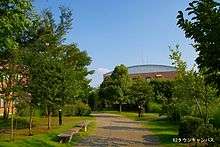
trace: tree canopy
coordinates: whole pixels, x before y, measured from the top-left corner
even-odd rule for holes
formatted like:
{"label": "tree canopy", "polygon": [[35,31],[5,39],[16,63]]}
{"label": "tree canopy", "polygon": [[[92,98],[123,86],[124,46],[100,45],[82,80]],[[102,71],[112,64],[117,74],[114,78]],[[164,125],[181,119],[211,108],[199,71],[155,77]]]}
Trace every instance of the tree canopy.
{"label": "tree canopy", "polygon": [[186,11],[189,17],[184,17],[184,13],[181,11],[178,12],[177,19],[177,24],[185,33],[186,38],[189,38],[193,40],[193,46],[196,50],[198,54],[196,61],[200,70],[205,74],[206,81],[209,83],[213,83],[217,85],[220,91],[220,42],[219,38],[220,34],[220,3],[216,1],[212,0],[195,0],[190,3],[189,4],[185,11]]}
{"label": "tree canopy", "polygon": [[149,81],[145,80],[144,78],[138,77],[137,79],[133,80],[132,85],[130,88],[129,96],[131,100],[134,103],[139,106],[143,106],[144,104],[149,102],[152,98],[154,94],[153,91],[153,89],[150,84]]}
{"label": "tree canopy", "polygon": [[105,78],[103,82],[100,86],[100,96],[105,97],[103,98],[108,98],[111,102],[118,103],[120,107],[120,112],[122,109],[122,104],[127,102],[128,100],[128,96],[127,96],[129,88],[131,85],[131,80],[128,74],[128,70],[126,66],[122,65],[118,65],[120,66],[116,66],[114,70],[110,76]]}

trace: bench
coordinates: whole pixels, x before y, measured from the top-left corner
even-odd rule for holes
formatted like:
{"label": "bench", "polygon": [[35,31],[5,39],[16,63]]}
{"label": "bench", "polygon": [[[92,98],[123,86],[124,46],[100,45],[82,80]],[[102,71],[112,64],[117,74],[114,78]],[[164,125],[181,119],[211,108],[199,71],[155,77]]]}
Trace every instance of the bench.
{"label": "bench", "polygon": [[83,132],[87,132],[87,128],[90,122],[86,121],[82,122],[76,126],[79,127],[85,131]]}
{"label": "bench", "polygon": [[58,135],[57,135],[59,139],[60,144],[61,143],[64,143],[68,141],[69,143],[72,139],[73,135],[77,134],[77,132],[78,134],[80,130],[84,130],[82,131],[87,132],[87,128],[90,122],[86,121],[82,122],[81,122],[73,128],[68,130],[68,131],[65,132]]}

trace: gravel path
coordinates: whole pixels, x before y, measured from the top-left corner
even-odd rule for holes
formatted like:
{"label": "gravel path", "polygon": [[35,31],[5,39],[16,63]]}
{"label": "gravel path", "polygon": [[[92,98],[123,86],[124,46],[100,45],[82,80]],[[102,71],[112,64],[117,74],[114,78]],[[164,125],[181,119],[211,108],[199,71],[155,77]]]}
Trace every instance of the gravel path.
{"label": "gravel path", "polygon": [[126,146],[134,147],[155,146],[159,146],[158,139],[154,137],[152,137],[150,132],[146,129],[143,128],[140,122],[131,120],[123,117],[119,115],[109,114],[99,113],[101,114],[94,114],[92,115],[96,116],[97,126],[96,133],[82,140],[78,145],[78,147],[88,146],[89,147],[109,147],[113,146],[115,147]]}

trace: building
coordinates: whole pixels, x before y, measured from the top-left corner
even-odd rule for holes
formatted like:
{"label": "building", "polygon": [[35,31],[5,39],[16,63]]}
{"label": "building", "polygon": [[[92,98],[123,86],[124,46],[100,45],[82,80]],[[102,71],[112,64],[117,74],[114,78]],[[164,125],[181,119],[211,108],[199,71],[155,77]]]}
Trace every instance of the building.
{"label": "building", "polygon": [[3,115],[4,107],[4,100],[2,99],[0,99],[0,116]]}
{"label": "building", "polygon": [[[12,97],[17,95],[15,91],[14,94],[11,90],[7,95],[6,92],[8,89],[9,86],[9,89],[14,87],[18,83],[23,86],[27,85],[28,76],[26,75],[27,71],[24,67],[16,65],[13,65],[13,68],[16,69],[19,74],[14,74],[13,76],[9,76],[9,75],[5,73],[8,73],[3,71],[7,71],[9,68],[9,63],[8,65],[7,61],[1,60],[0,63],[0,71],[6,74],[2,74],[1,76],[0,85],[0,116],[3,115],[4,111],[4,106],[6,106],[7,111],[9,114],[13,111],[14,113],[16,109],[14,107],[15,100],[12,104],[12,100],[11,99]],[[15,109],[12,109],[13,107]],[[6,99],[8,100],[5,100]]]}
{"label": "building", "polygon": [[[162,65],[158,65],[149,64],[145,65],[141,65],[129,66],[128,68],[128,72],[132,79],[134,79],[138,77],[142,77],[146,79],[174,79],[176,77],[177,71],[176,73],[176,68],[172,66]],[[109,73],[104,74],[104,78],[110,76],[112,72],[107,72]]]}

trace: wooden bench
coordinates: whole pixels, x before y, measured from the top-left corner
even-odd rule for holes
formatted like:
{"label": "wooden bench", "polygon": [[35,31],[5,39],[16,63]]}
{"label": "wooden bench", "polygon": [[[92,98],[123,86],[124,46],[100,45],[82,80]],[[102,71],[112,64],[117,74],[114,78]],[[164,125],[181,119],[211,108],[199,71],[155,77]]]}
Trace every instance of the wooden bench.
{"label": "wooden bench", "polygon": [[79,127],[82,129],[83,129],[84,132],[87,132],[87,128],[90,122],[89,121],[86,121],[82,122],[78,125],[76,126]]}
{"label": "wooden bench", "polygon": [[59,139],[60,144],[61,143],[64,143],[68,141],[69,143],[72,139],[73,135],[77,134],[77,132],[78,134],[80,130],[84,130],[82,131],[87,132],[87,128],[90,122],[86,121],[82,122],[75,126],[74,128],[70,129],[67,131],[58,135],[57,135]]}

